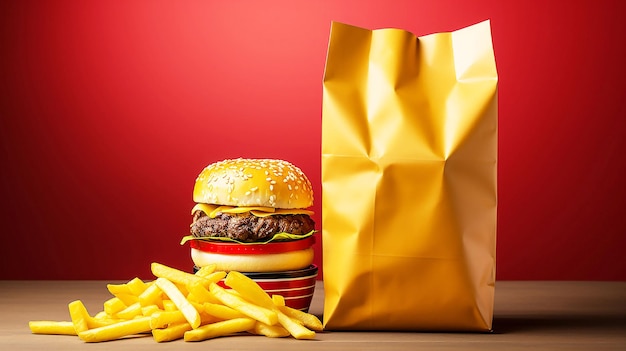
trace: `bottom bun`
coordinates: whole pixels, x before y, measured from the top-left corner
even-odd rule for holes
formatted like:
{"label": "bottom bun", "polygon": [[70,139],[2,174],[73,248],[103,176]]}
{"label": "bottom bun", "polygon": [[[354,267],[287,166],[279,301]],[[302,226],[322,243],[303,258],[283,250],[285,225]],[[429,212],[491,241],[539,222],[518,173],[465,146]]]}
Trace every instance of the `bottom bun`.
{"label": "bottom bun", "polygon": [[312,264],[314,256],[313,248],[306,249],[281,253],[265,254],[225,254],[202,251],[195,248],[191,248],[191,256],[192,260],[197,267],[203,267],[212,264],[216,264],[216,270],[228,271],[251,272],[269,272],[294,270],[306,268]]}

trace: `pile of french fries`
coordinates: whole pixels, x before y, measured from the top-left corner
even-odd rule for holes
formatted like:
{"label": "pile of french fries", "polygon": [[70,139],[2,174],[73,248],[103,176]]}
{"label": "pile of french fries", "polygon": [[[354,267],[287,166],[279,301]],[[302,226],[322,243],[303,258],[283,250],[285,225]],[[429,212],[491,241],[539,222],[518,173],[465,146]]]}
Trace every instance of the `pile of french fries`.
{"label": "pile of french fries", "polygon": [[[76,335],[85,342],[96,342],[109,341],[142,334],[151,334],[156,343],[182,339],[189,341],[199,341],[244,332],[271,337],[285,337],[292,336],[297,339],[314,339],[315,332],[323,329],[322,323],[316,316],[286,306],[283,296],[277,295],[269,296],[256,282],[239,272],[215,271],[215,266],[207,266],[199,269],[194,275],[159,263],[151,263],[151,270],[156,279],[146,283],[137,277],[123,284],[108,284],[107,288],[113,297],[103,303],[103,310],[92,317],[80,299],[68,304],[71,321],[30,321],[29,326],[33,334],[61,334]],[[221,279],[231,289],[226,289],[217,284]]]}

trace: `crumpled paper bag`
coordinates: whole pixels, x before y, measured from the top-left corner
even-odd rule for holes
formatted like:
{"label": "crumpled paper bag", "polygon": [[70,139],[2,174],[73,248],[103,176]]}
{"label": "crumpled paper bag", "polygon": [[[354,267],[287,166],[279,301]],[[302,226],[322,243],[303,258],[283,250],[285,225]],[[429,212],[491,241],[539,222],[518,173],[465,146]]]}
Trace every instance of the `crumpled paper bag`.
{"label": "crumpled paper bag", "polygon": [[497,76],[489,20],[449,33],[438,33],[419,37],[399,29],[368,30],[336,22],[332,23],[323,83],[322,156],[322,227],[325,298],[324,325],[328,330],[485,331],[491,330],[494,301],[497,193]]}

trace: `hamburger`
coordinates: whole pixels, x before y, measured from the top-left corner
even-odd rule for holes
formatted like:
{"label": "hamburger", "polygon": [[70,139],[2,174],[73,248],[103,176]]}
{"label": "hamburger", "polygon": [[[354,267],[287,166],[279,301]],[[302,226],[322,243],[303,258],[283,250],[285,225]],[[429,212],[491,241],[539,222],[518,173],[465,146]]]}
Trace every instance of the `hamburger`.
{"label": "hamburger", "polygon": [[301,169],[286,161],[274,159],[246,159],[240,158],[220,161],[209,165],[203,169],[196,179],[193,191],[193,199],[196,204],[191,211],[193,218],[190,227],[190,235],[185,237],[181,243],[190,242],[192,260],[197,268],[215,263],[217,270],[247,272],[266,272],[289,271],[307,268],[312,264],[315,223],[311,217],[313,212],[307,209],[313,205],[313,193],[311,183]]}

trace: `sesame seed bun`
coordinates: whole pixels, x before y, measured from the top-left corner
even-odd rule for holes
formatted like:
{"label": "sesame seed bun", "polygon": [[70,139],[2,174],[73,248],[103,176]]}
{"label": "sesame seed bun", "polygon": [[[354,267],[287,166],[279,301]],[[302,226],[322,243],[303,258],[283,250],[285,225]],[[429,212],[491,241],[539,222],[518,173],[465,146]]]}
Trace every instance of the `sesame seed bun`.
{"label": "sesame seed bun", "polygon": [[239,159],[222,160],[208,166],[198,175],[193,192],[193,200],[198,203],[202,203],[235,206],[258,206],[289,209],[299,209],[311,207],[313,203],[313,193],[311,183],[300,169],[287,161],[271,159]]}

